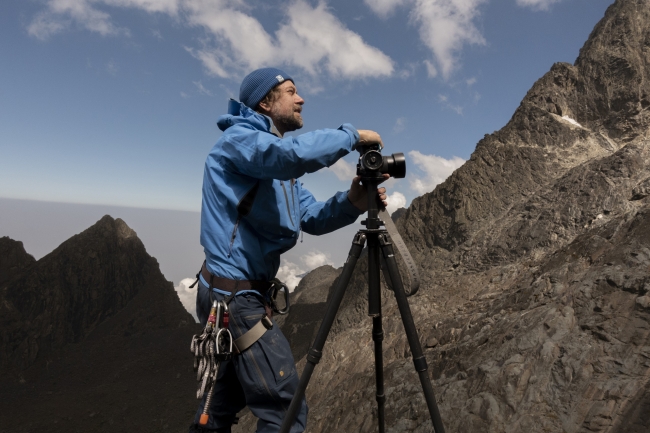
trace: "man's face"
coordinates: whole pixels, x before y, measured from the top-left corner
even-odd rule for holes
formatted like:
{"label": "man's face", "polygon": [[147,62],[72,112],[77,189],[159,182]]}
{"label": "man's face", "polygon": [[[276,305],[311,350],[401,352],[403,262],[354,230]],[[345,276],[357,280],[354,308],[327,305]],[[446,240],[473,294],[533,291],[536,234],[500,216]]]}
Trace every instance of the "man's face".
{"label": "man's face", "polygon": [[276,100],[272,102],[269,108],[264,107],[273,121],[275,126],[281,134],[299,129],[303,126],[303,121],[301,116],[302,106],[305,102],[297,93],[297,89],[292,81],[287,80],[278,86],[279,95]]}

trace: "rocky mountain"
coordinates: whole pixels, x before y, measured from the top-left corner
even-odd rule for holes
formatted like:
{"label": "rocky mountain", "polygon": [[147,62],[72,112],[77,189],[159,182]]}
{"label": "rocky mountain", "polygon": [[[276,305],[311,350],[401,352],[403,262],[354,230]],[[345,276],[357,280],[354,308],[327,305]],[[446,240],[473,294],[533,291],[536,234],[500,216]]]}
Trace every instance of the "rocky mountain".
{"label": "rocky mountain", "polygon": [[105,216],[93,226],[63,243],[51,253],[37,261],[26,255],[21,243],[5,238],[0,239],[0,249],[3,253],[0,268],[4,277],[0,286],[0,397],[0,432],[66,431],[114,432],[119,431],[184,431],[196,407],[194,374],[188,344],[197,326],[181,304],[171,283],[165,280],[155,259],[148,255],[137,235],[121,220]]}
{"label": "rocky mountain", "polygon": [[0,286],[22,273],[25,269],[32,265],[35,261],[34,257],[28,254],[25,250],[22,242],[16,241],[5,236],[0,238]]}
{"label": "rocky mountain", "polygon": [[[420,292],[409,300],[425,351],[443,421],[448,432],[650,432],[650,110],[650,3],[646,0],[616,0],[593,31],[574,64],[559,63],[534,84],[506,126],[481,140],[469,160],[434,191],[416,199],[396,222],[421,270],[422,284]],[[309,432],[339,431],[376,432],[375,380],[371,321],[366,315],[367,262],[363,258],[358,265],[307,393],[310,409]],[[431,432],[432,428],[392,292],[384,289],[384,342],[387,407],[387,432]],[[246,421],[238,431],[248,431]]]}

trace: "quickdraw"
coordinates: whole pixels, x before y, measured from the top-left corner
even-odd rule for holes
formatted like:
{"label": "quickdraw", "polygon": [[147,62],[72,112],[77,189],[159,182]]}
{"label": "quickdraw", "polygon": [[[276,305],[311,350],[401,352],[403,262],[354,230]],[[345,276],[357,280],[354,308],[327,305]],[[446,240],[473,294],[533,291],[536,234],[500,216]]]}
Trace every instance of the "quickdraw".
{"label": "quickdraw", "polygon": [[190,349],[194,356],[194,369],[197,373],[197,380],[199,384],[197,391],[197,399],[202,399],[207,390],[206,400],[199,424],[205,426],[209,419],[208,411],[215,387],[220,363],[231,359],[233,351],[233,341],[231,333],[228,329],[229,321],[228,307],[226,302],[214,300],[208,320],[202,333],[193,336]]}

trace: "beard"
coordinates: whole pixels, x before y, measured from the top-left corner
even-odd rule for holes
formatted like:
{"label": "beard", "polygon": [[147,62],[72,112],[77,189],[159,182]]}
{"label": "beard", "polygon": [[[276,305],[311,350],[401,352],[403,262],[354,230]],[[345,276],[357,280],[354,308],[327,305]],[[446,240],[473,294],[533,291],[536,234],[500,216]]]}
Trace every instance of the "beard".
{"label": "beard", "polygon": [[277,112],[272,113],[275,126],[279,130],[287,132],[294,131],[300,129],[303,125],[303,121],[298,112],[295,111],[290,114],[285,114]]}

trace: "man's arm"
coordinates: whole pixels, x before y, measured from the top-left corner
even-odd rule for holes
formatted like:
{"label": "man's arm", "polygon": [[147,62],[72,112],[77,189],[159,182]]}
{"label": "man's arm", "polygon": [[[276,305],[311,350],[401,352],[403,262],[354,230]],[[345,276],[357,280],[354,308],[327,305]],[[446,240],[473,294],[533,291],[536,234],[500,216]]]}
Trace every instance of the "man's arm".
{"label": "man's arm", "polygon": [[348,192],[339,192],[325,202],[318,202],[308,190],[300,186],[301,228],[307,233],[314,235],[320,235],[332,232],[340,228],[353,223],[363,212],[352,204],[348,198]]}
{"label": "man's arm", "polygon": [[[318,202],[309,191],[300,186],[301,224],[302,229],[309,234],[318,235],[325,234],[333,231],[352,223],[362,214],[367,210],[367,197],[366,188],[360,182],[360,177],[356,176],[353,180],[350,190],[345,192],[339,192],[325,202]],[[386,205],[386,189],[382,187],[377,189],[377,195],[385,207]],[[387,173],[383,175],[385,181],[390,177]]]}
{"label": "man's arm", "polygon": [[345,124],[335,130],[331,129],[319,130],[303,134],[297,137],[280,138],[266,132],[253,130],[240,125],[234,126],[225,135],[220,148],[216,149],[217,155],[224,163],[228,165],[228,169],[257,179],[272,179],[287,180],[300,177],[306,173],[310,173],[331,165],[350,152],[359,140],[359,132],[351,125]]}

